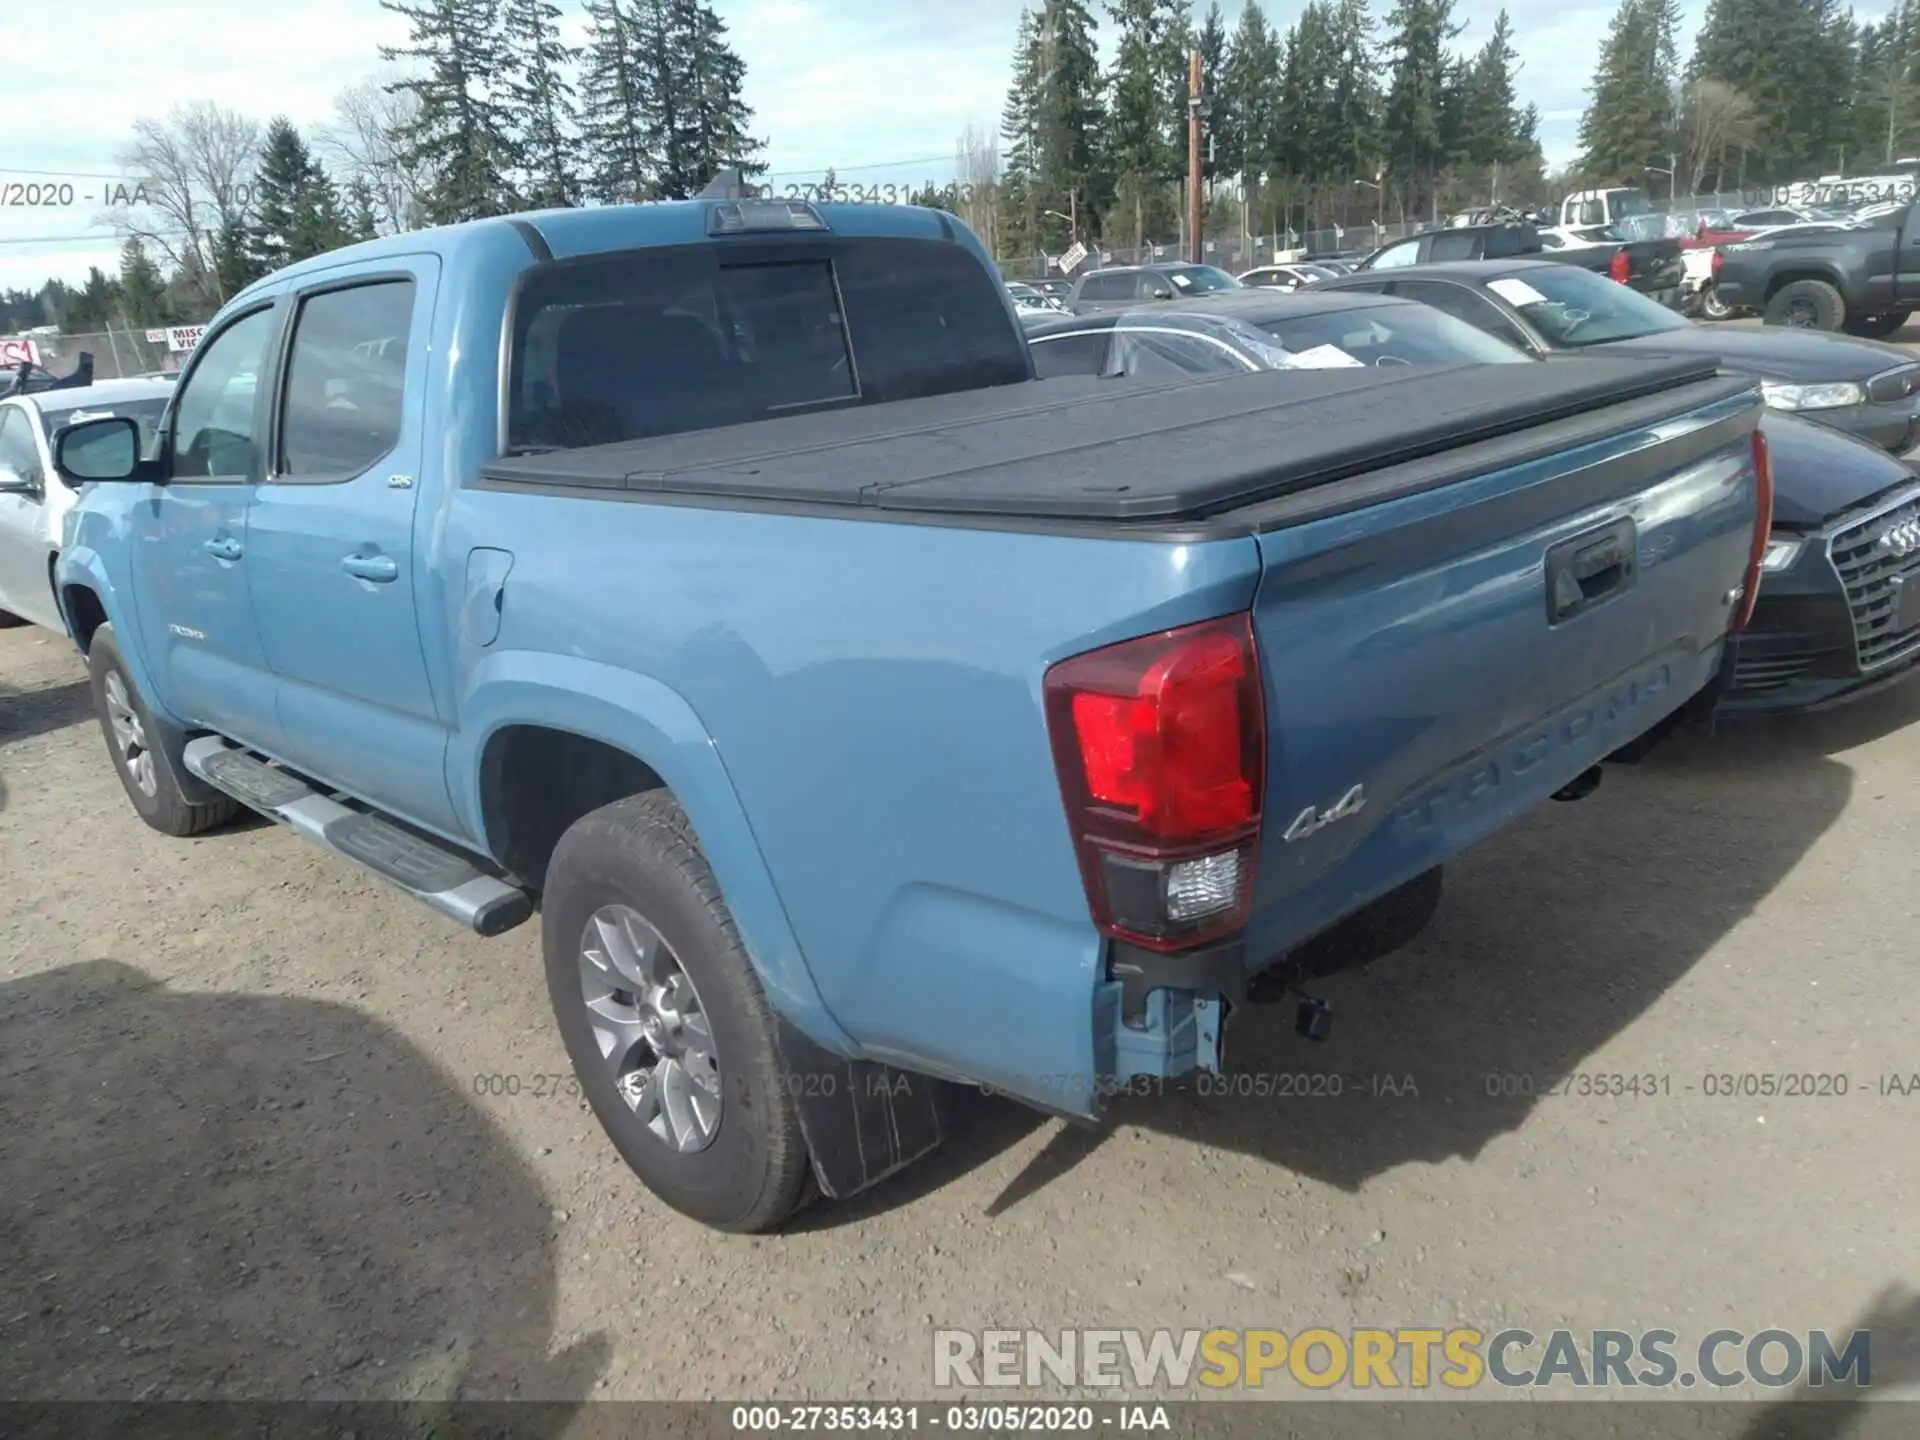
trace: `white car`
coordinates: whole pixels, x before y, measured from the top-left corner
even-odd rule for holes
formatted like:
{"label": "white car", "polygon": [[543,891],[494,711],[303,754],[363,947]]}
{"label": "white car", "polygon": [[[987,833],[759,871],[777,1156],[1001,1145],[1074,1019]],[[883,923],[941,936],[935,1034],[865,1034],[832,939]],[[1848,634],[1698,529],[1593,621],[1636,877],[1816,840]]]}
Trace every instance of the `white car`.
{"label": "white car", "polygon": [[1028,313],[1050,314],[1069,313],[1063,304],[1036,288],[1023,282],[1011,281],[1006,283],[1006,289],[1016,308],[1024,319]]}
{"label": "white car", "polygon": [[140,426],[143,444],[150,439],[174,390],[172,383],[147,379],[102,381],[86,387],[43,390],[0,399],[0,624],[22,620],[57,630],[65,630],[51,584],[52,566],[61,544],[63,521],[78,492],[54,472],[50,443],[62,428],[81,420],[113,415],[131,416]]}
{"label": "white car", "polygon": [[1245,286],[1286,290],[1295,290],[1335,276],[1337,272],[1309,262],[1297,262],[1262,266],[1251,269],[1235,277]]}

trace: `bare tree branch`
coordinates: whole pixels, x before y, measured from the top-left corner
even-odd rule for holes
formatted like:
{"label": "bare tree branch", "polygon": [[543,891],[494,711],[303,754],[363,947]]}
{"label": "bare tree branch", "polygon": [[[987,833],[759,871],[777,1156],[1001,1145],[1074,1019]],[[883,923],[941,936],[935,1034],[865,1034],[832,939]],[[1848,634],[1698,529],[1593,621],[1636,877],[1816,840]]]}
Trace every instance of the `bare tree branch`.
{"label": "bare tree branch", "polygon": [[1679,150],[1689,193],[1699,193],[1709,172],[1717,167],[1727,148],[1756,142],[1759,137],[1758,115],[1753,104],[1743,93],[1722,81],[1702,79],[1689,86],[1679,99]]}
{"label": "bare tree branch", "polygon": [[990,254],[998,255],[998,213],[997,192],[999,169],[997,142],[991,134],[970,122],[959,137],[956,156],[957,214],[978,235]]}
{"label": "bare tree branch", "polygon": [[395,68],[342,91],[335,99],[335,117],[316,132],[317,146],[345,178],[363,180],[373,192],[382,229],[391,234],[420,227],[424,222],[424,200],[435,178],[425,167],[409,164],[394,137],[415,121],[420,103],[415,92],[391,88],[402,72]]}
{"label": "bare tree branch", "polygon": [[135,238],[186,278],[204,304],[215,305],[225,298],[220,290],[215,247],[222,230],[243,228],[252,216],[253,182],[260,141],[260,126],[252,119],[204,100],[174,109],[164,121],[148,117],[136,121],[133,139],[118,158],[135,184],[132,203],[116,207],[100,219],[124,241]]}

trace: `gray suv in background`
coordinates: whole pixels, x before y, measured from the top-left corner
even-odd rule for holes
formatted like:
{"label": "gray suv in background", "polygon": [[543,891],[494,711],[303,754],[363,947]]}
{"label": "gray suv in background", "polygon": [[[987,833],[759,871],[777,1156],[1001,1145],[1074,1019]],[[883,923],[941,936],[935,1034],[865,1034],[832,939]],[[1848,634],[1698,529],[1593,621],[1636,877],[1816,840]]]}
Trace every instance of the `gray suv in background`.
{"label": "gray suv in background", "polygon": [[1144,303],[1182,299],[1244,288],[1239,281],[1222,269],[1210,265],[1170,264],[1163,265],[1115,267],[1091,271],[1079,278],[1067,307],[1078,315],[1116,309],[1133,309]]}

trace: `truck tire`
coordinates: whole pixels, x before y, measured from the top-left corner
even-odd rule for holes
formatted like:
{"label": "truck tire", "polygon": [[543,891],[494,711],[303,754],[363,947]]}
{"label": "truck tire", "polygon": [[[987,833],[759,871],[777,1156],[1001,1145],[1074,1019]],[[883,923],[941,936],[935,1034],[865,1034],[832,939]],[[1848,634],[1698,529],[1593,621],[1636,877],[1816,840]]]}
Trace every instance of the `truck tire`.
{"label": "truck tire", "polygon": [[1839,290],[1825,280],[1805,279],[1789,282],[1768,298],[1763,320],[1767,325],[1817,329],[1830,332],[1840,330],[1846,319],[1846,305]]}
{"label": "truck tire", "polygon": [[1895,334],[1906,325],[1911,315],[1911,311],[1898,311],[1887,314],[1849,318],[1843,327],[1846,333],[1867,338],[1882,338]]}
{"label": "truck tire", "polygon": [[183,739],[154,723],[119,654],[112,624],[102,624],[93,632],[88,650],[88,664],[96,712],[114,768],[136,813],[152,828],[173,837],[187,837],[205,832],[233,818],[239,804],[222,796],[199,804],[188,800],[181,787]]}
{"label": "truck tire", "polygon": [[775,1018],[685,813],[669,792],[656,790],[615,802],[581,818],[561,837],[548,867],[542,902],[542,941],[551,1004],[582,1091],[621,1157],[655,1195],[671,1207],[718,1230],[749,1234],[775,1228],[801,1206],[811,1162],[778,1050]]}
{"label": "truck tire", "polygon": [[1701,293],[1700,310],[1702,317],[1710,321],[1718,322],[1732,319],[1736,313],[1736,309],[1719,296],[1716,287],[1709,286]]}

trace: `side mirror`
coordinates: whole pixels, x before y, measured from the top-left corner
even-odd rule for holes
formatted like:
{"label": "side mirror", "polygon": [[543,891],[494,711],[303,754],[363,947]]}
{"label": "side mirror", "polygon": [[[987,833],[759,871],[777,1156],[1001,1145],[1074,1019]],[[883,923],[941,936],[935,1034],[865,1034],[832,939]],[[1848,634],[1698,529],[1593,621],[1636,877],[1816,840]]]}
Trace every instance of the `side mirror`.
{"label": "side mirror", "polygon": [[56,438],[54,446],[54,464],[60,472],[77,484],[96,481],[114,482],[144,479],[140,462],[139,428],[136,421],[127,416],[104,416],[66,427]]}
{"label": "side mirror", "polygon": [[1173,298],[1174,292],[1170,286],[1162,285],[1156,285],[1151,291],[1152,298],[1159,300],[1169,300]]}

